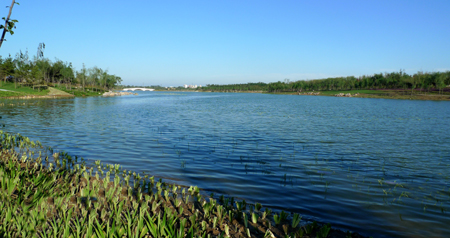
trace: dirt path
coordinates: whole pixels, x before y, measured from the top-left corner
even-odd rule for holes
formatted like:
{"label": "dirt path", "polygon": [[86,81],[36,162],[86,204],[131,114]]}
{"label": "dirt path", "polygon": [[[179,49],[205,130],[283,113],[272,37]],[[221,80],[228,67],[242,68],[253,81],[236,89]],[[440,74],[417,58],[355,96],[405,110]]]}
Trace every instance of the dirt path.
{"label": "dirt path", "polygon": [[49,91],[50,92],[46,95],[49,96],[73,96],[73,95],[63,91],[56,89],[52,87],[48,87]]}

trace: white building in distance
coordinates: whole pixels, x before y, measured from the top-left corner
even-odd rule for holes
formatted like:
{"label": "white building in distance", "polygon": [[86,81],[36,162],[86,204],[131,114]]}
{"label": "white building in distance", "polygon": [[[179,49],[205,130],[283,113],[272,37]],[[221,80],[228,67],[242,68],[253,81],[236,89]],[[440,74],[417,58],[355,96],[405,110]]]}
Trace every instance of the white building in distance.
{"label": "white building in distance", "polygon": [[184,88],[200,88],[203,86],[199,85],[186,85],[185,83]]}

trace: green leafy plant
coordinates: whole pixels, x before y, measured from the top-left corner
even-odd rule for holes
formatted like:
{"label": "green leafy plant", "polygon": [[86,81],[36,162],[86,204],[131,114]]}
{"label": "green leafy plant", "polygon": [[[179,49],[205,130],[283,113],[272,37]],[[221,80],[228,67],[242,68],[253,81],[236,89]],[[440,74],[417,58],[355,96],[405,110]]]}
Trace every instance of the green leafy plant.
{"label": "green leafy plant", "polygon": [[252,213],[252,222],[256,224],[258,221],[258,216],[259,218],[258,214],[254,213]]}
{"label": "green leafy plant", "polygon": [[266,219],[266,217],[270,216],[272,212],[270,209],[266,208],[262,215],[262,219]]}
{"label": "green leafy plant", "polygon": [[291,226],[294,228],[296,228],[300,222],[302,217],[298,214],[296,212],[293,217]]}
{"label": "green leafy plant", "polygon": [[324,238],[328,237],[329,232],[331,229],[331,225],[329,224],[322,226],[319,231],[317,235],[318,237],[319,238]]}
{"label": "green leafy plant", "polygon": [[281,216],[277,215],[276,213],[273,217],[276,225],[279,225],[281,222]]}
{"label": "green leafy plant", "polygon": [[263,206],[259,203],[256,203],[255,205],[255,209],[256,211],[260,211],[262,207]]}
{"label": "green leafy plant", "polygon": [[244,212],[243,211],[242,216],[244,221],[244,225],[246,229],[248,226],[248,218],[246,213]]}

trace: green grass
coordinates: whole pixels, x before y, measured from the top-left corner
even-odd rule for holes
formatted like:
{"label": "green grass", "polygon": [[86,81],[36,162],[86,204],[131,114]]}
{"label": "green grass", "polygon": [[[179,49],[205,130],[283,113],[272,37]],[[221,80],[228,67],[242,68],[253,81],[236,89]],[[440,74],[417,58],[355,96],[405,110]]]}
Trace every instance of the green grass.
{"label": "green grass", "polygon": [[85,88],[84,92],[82,89],[82,88],[77,87],[77,88],[70,86],[66,89],[67,88],[63,85],[57,86],[59,85],[55,85],[54,88],[58,89],[65,92],[69,93],[76,96],[76,97],[93,96],[97,96],[102,95],[105,91],[106,90],[95,88],[96,89],[90,88]]}
{"label": "green grass", "polygon": [[[9,91],[0,91],[0,97],[19,97],[31,95],[36,96],[45,96],[49,94],[49,89],[41,90],[33,89],[32,87],[24,86],[20,86],[18,83],[16,89],[14,83],[8,82],[1,82],[0,89],[11,90]],[[84,91],[80,88],[70,86],[66,89],[65,85],[55,85],[54,88],[68,93],[78,97],[91,96],[98,96],[103,94],[106,90],[95,88],[87,88],[86,87]]]}
{"label": "green grass", "polygon": [[[4,89],[16,92],[22,94],[17,96],[35,95],[38,96],[43,96],[47,95],[49,91],[48,89],[39,91],[36,89],[34,90],[33,88],[24,86],[19,86],[21,85],[17,84],[17,88],[15,88],[15,84],[10,82],[2,82],[1,85],[0,89]],[[0,94],[3,98],[3,95],[7,95],[5,94]]]}
{"label": "green grass", "polygon": [[[322,91],[314,91],[315,93],[320,92],[320,95],[333,96],[340,93],[345,93],[343,94],[349,93],[353,94],[357,93],[364,94],[384,94],[388,93],[387,91],[377,90],[324,90]],[[272,94],[290,95],[294,94],[296,95],[299,93],[297,92],[274,92],[268,94]],[[312,91],[304,91],[300,93],[314,92]]]}
{"label": "green grass", "polygon": [[351,93],[352,95],[357,93],[362,94],[384,94],[388,93],[386,91],[376,90],[326,90],[322,91],[314,91],[316,92],[320,92],[321,95],[333,95],[333,96],[340,93],[345,93],[343,94]]}
{"label": "green grass", "polygon": [[288,95],[299,94],[296,92],[264,92],[267,94],[271,94],[284,95]]}
{"label": "green grass", "polygon": [[[429,92],[414,91],[411,96],[411,89],[401,90],[403,89],[393,90],[360,90],[356,89],[354,90],[334,90],[314,91],[314,93],[321,93],[318,95],[325,96],[334,96],[341,93],[345,94],[350,93],[353,97],[357,92],[359,95],[355,97],[368,98],[379,98],[394,99],[431,100],[450,100],[450,94],[448,93],[439,94],[439,93],[435,91]],[[311,91],[305,91],[300,94],[305,94]]]}
{"label": "green grass", "polygon": [[0,98],[3,97],[17,97],[24,96],[27,95],[19,92],[18,92],[2,91],[0,91]]}

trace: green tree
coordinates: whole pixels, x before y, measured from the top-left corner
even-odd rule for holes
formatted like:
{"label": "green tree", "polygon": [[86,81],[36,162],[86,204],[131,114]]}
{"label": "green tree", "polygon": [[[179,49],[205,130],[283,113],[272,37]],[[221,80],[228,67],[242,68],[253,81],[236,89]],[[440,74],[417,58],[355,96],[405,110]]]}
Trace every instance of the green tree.
{"label": "green tree", "polygon": [[414,90],[420,82],[423,76],[423,72],[421,71],[420,71],[416,74],[412,76],[414,77],[411,77],[409,81],[411,85],[411,95],[412,97],[413,93]]}
{"label": "green tree", "polygon": [[68,62],[64,63],[63,62],[63,67],[61,70],[62,81],[65,85],[67,91],[68,88],[68,85],[69,83],[70,85],[74,78],[74,74],[72,66],[72,63],[66,63]]}
{"label": "green tree", "polygon": [[49,59],[35,59],[35,60],[34,64],[37,66],[42,73],[42,75],[44,82],[49,83],[50,81],[50,73],[52,65]]}
{"label": "green tree", "polygon": [[38,75],[42,76],[42,81],[41,79],[39,83],[49,83],[49,75],[51,67],[51,63],[49,59],[44,58],[44,55],[45,43],[39,43],[36,56],[34,58],[34,64],[37,68],[35,71],[39,68],[40,74]]}
{"label": "green tree", "polygon": [[65,66],[63,61],[58,59],[51,65],[50,71],[51,79],[51,80],[53,84],[58,82],[58,86],[59,86],[63,77],[62,74],[62,72]]}
{"label": "green tree", "polygon": [[10,54],[9,57],[3,60],[0,55],[1,62],[0,69],[0,76],[1,74],[0,83],[1,81],[1,77],[2,79],[3,77],[5,84],[8,77],[13,75],[15,74],[15,70],[14,59],[13,59]]}
{"label": "green tree", "polygon": [[103,87],[106,91],[107,88],[107,86],[108,76],[109,76],[107,72],[108,72],[107,70],[103,71],[105,70],[100,69],[99,73],[100,77],[100,82],[101,86],[103,83]]}
{"label": "green tree", "polygon": [[15,88],[17,88],[17,81],[19,80],[22,82],[28,83],[29,79],[30,81],[31,66],[27,50],[24,54],[21,50],[20,53],[16,53],[16,57],[14,60],[16,70],[15,71],[15,75],[14,80],[15,84]]}
{"label": "green tree", "polygon": [[101,69],[95,66],[96,67],[89,68],[88,71],[88,82],[95,91],[95,86],[97,86],[100,78],[100,75]]}
{"label": "green tree", "polygon": [[82,84],[82,88],[84,92],[85,90],[85,85],[87,77],[87,70],[84,63],[81,65],[83,66],[81,70],[77,72],[77,78],[80,80],[78,81]]}
{"label": "green tree", "polygon": [[446,86],[445,82],[446,80],[446,75],[444,74],[440,74],[437,78],[437,82],[436,86],[439,90],[439,94],[441,94],[441,93]]}
{"label": "green tree", "polygon": [[[33,90],[36,84],[37,85],[43,84],[44,80],[44,72],[42,71],[41,70],[38,65],[34,64],[31,66],[31,70],[30,75],[32,80]],[[40,90],[40,87],[38,87],[38,90]],[[35,61],[34,63],[36,63]]]}

